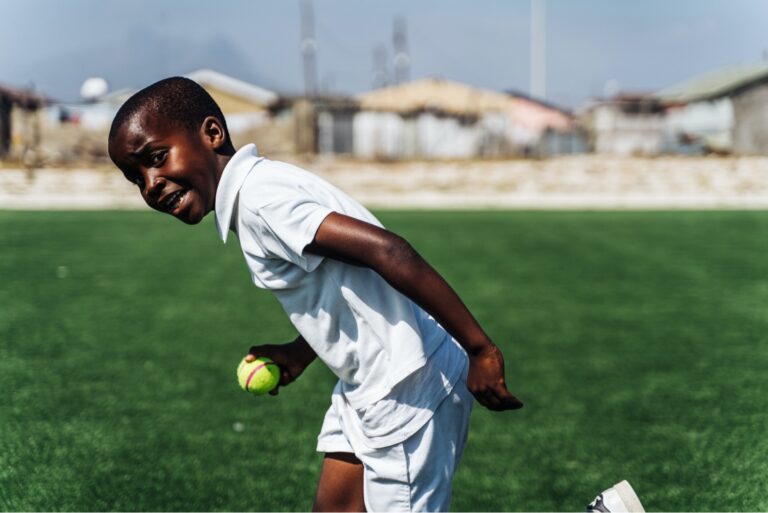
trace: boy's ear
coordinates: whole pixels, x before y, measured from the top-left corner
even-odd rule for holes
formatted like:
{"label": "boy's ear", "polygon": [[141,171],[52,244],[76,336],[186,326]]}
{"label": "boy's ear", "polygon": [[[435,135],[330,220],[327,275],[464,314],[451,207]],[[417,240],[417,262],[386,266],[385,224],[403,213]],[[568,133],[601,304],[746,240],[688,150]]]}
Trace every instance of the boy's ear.
{"label": "boy's ear", "polygon": [[227,142],[227,134],[220,120],[214,116],[208,116],[203,121],[201,128],[201,134],[205,141],[209,143],[212,149],[216,150],[222,147]]}

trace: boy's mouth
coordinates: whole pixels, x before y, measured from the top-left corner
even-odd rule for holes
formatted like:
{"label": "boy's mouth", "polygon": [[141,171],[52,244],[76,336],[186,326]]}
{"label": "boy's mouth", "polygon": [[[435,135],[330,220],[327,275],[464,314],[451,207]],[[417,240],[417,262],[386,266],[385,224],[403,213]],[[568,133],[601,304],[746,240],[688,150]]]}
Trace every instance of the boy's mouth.
{"label": "boy's mouth", "polygon": [[178,208],[182,201],[186,196],[189,191],[188,189],[180,189],[163,198],[160,203],[161,209],[168,213],[172,214]]}

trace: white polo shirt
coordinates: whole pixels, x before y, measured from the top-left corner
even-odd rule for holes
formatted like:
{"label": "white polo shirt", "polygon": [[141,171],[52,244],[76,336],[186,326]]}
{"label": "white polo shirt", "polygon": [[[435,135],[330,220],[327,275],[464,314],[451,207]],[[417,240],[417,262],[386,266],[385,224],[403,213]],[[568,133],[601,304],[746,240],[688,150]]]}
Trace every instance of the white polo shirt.
{"label": "white polo shirt", "polygon": [[[217,189],[215,208],[218,233],[225,243],[230,230],[235,231],[255,285],[273,292],[287,313],[292,323],[319,357],[341,381],[337,386],[353,408],[362,412],[384,398],[398,402],[401,398],[388,397],[394,386],[424,366],[427,360],[444,341],[452,339],[436,321],[408,298],[393,288],[375,271],[304,252],[305,246],[312,242],[319,226],[330,212],[337,212],[379,226],[383,226],[367,209],[340,190],[313,174],[289,164],[269,160],[258,155],[254,144],[239,149],[226,166]],[[441,378],[423,386],[418,395],[435,398],[436,404],[449,393],[466,364],[453,360]],[[423,397],[419,405],[425,406]]]}

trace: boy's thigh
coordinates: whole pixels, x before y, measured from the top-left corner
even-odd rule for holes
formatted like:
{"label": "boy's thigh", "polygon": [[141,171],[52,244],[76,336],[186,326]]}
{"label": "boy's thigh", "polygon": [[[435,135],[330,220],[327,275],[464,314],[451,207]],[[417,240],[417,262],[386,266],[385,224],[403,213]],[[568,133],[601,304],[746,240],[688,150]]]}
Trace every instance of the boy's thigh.
{"label": "boy's thigh", "polygon": [[365,501],[368,511],[447,511],[450,507],[453,477],[463,452],[466,443],[473,398],[461,379],[456,385],[452,393],[443,400],[430,420],[419,431],[402,443],[382,449],[364,451],[358,454],[364,466]]}
{"label": "boy's thigh", "polygon": [[357,512],[365,510],[363,485],[364,470],[362,463],[352,453],[330,453],[325,455],[312,511],[350,511]]}
{"label": "boy's thigh", "polygon": [[317,450],[325,453],[313,507],[313,511],[364,511],[363,488],[364,469],[359,459],[354,455],[354,451],[342,430],[336,410],[332,405],[325,416],[320,433],[318,437]]}

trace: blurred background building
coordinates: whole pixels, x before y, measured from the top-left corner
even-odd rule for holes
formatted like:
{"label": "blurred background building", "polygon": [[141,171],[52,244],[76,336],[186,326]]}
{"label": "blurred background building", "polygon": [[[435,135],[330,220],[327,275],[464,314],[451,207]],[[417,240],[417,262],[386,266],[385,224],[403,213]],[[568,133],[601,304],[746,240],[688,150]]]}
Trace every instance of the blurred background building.
{"label": "blurred background building", "polygon": [[0,159],[35,160],[35,156],[30,153],[40,146],[41,136],[41,127],[39,111],[51,102],[50,100],[32,91],[0,85]]}
{"label": "blurred background building", "polygon": [[[727,67],[654,92],[619,92],[608,98],[593,98],[575,112],[518,92],[493,91],[439,78],[418,79],[378,88],[353,96],[335,94],[285,95],[207,68],[186,75],[201,84],[221,106],[236,144],[257,140],[264,149],[282,153],[312,154],[369,160],[439,160],[516,157],[544,157],[591,152],[621,156],[733,154],[744,155],[768,155],[768,62],[747,66]],[[117,109],[135,90],[109,91],[105,80],[96,80],[102,87],[86,92],[95,79],[89,78],[83,83],[84,95],[78,102],[59,102],[29,90],[0,86],[0,158],[53,165],[77,161],[106,161],[106,133]]]}
{"label": "blurred background building", "polygon": [[[354,93],[342,93],[331,72],[325,71],[319,42],[322,36],[336,45],[335,53],[351,52],[341,41],[332,38],[312,0],[299,0],[292,24],[296,30],[303,92],[268,86],[261,81],[246,78],[258,75],[246,66],[227,74],[215,65],[217,59],[236,53],[232,47],[213,45],[216,58],[207,57],[208,67],[183,72],[204,87],[221,106],[236,145],[256,141],[265,153],[379,161],[496,159],[530,157],[540,158],[589,153],[618,156],[692,155],[768,155],[768,60],[745,65],[713,67],[708,73],[651,90],[622,89],[611,80],[603,95],[594,95],[566,107],[547,97],[550,91],[568,89],[567,79],[554,80],[550,61],[553,13],[544,0],[531,0],[527,15],[528,63],[489,61],[475,69],[526,69],[531,86],[525,94],[512,82],[506,87],[482,87],[457,80],[414,73],[414,58],[425,38],[413,38],[414,25],[403,14],[391,18],[391,43],[373,46],[371,88]],[[78,163],[107,163],[106,134],[116,110],[136,89],[120,87],[112,90],[106,77],[82,75],[79,99],[63,100],[17,84],[0,85],[0,159],[32,166],[57,166]],[[149,50],[155,60],[173,60],[160,49]],[[455,59],[483,61],[485,55],[464,55]],[[575,64],[571,73],[580,74],[587,66]],[[577,15],[590,10],[585,4]],[[559,10],[574,8],[557,4]]]}

